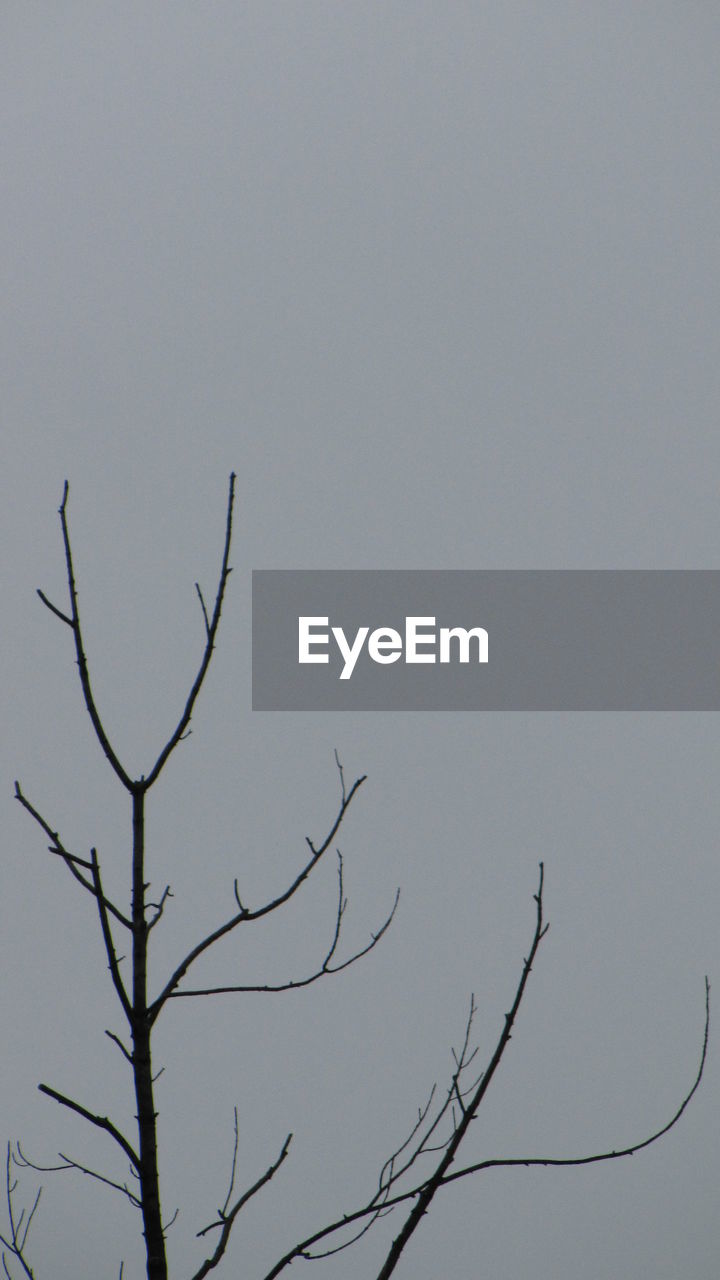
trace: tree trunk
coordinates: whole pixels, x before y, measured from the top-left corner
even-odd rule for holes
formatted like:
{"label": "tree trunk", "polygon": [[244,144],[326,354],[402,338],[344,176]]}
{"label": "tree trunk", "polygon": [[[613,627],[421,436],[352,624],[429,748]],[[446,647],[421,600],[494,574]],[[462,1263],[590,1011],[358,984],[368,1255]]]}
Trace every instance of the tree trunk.
{"label": "tree trunk", "polygon": [[144,1236],[146,1245],[148,1280],[167,1280],[167,1266],[160,1201],[157,1155],[156,1113],[154,1104],[151,1053],[151,1031],[147,1015],[147,975],[148,927],[145,914],[144,847],[144,779],[133,792],[133,900],[132,909],[133,931],[133,1068],[137,1110],[140,1166],[139,1171]]}

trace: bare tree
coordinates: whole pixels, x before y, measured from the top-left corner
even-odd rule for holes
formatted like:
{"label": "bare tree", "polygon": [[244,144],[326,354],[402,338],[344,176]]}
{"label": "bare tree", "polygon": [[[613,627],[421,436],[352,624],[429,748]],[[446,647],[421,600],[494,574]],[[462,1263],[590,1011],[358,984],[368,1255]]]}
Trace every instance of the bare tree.
{"label": "bare tree", "polygon": [[[49,839],[48,849],[95,900],[111,980],[127,1026],[127,1039],[106,1030],[132,1071],[138,1128],[131,1139],[111,1120],[47,1084],[37,1086],[42,1093],[109,1136],[128,1160],[131,1181],[120,1182],[60,1152],[58,1164],[42,1165],[28,1159],[19,1143],[7,1147],[6,1172],[7,1229],[0,1236],[4,1274],[13,1280],[13,1268],[33,1280],[27,1239],[41,1198],[38,1190],[29,1207],[19,1209],[16,1170],[77,1171],[121,1193],[142,1215],[147,1280],[167,1280],[168,1272],[160,1188],[151,1037],[169,1000],[231,993],[276,992],[301,988],[348,968],[377,945],[395,918],[399,891],[388,915],[364,947],[341,960],[338,953],[346,904],[342,857],[337,853],[338,896],[330,946],[311,975],[279,984],[191,987],[184,981],[198,958],[231,932],[278,910],[296,894],[333,844],[348,809],[366,778],[360,776],[349,787],[336,752],[340,791],[339,807],[325,838],[319,844],[306,837],[308,854],[289,884],[277,896],[257,907],[246,904],[235,880],[230,916],[191,948],[154,995],[148,991],[148,959],[152,931],[160,922],[172,889],[167,885],[157,901],[148,900],[145,837],[146,798],[178,744],[188,735],[193,711],[214,651],[229,576],[235,477],[230,475],[223,553],[214,603],[210,611],[199,585],[195,584],[204,624],[205,642],[197,673],[177,723],[148,772],[135,779],[122,763],[107,734],[94,697],[83,639],[67,513],[68,482],[59,508],[69,600],[66,608],[57,607],[42,590],[37,592],[47,609],[71,630],[85,706],[104,755],[132,802],[132,888],[128,908],[113,902],[104,888],[99,857],[94,846],[86,857],[71,851],[51,824],[15,783],[15,797]],[[394,1271],[404,1249],[440,1190],[474,1173],[503,1166],[578,1165],[623,1158],[655,1142],[678,1122],[703,1077],[709,1026],[709,985],[706,978],[705,1021],[700,1060],[692,1086],[671,1119],[648,1137],[617,1150],[572,1157],[538,1156],[490,1159],[456,1168],[457,1155],[506,1051],[540,944],[549,927],[544,919],[544,868],[541,862],[532,938],[509,1011],[505,1014],[493,1054],[483,1070],[478,1070],[474,1033],[475,1003],[472,997],[461,1044],[452,1051],[452,1068],[442,1091],[435,1085],[405,1139],[383,1163],[376,1185],[362,1204],[313,1231],[281,1256],[263,1280],[274,1280],[296,1259],[324,1258],[349,1248],[380,1219],[397,1210],[404,1218],[376,1280],[386,1280]],[[290,1153],[292,1134],[287,1135],[275,1159],[248,1189],[237,1191],[238,1122],[235,1111],[233,1155],[227,1195],[215,1218],[196,1233],[215,1245],[190,1280],[201,1280],[221,1262],[240,1211],[273,1177]],[[130,975],[125,975],[115,939],[119,929],[129,938]]]}

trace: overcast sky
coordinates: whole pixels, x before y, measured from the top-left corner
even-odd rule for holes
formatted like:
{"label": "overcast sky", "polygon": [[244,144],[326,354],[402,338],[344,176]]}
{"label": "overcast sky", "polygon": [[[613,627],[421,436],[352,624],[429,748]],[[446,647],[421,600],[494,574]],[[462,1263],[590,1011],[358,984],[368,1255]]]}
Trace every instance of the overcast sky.
{"label": "overcast sky", "polygon": [[[60,1150],[124,1176],[111,1142],[35,1090],[43,1080],[130,1128],[133,1108],[128,1070],[103,1029],[121,1030],[91,900],[44,850],[44,837],[12,799],[14,778],[78,854],[97,844],[109,886],[127,900],[128,800],[101,755],[84,712],[68,632],[36,599],[38,585],[61,605],[65,586],[57,510],[65,477],[89,660],[107,729],[130,772],[148,769],[178,717],[203,647],[195,580],[210,594],[221,554],[228,472],[239,474],[234,570],[217,650],[192,730],[149,799],[149,877],[175,894],[155,935],[154,983],[231,910],[233,877],[251,905],[281,891],[337,811],[336,747],[350,776],[369,774],[341,833],[348,897],[346,952],[365,943],[403,887],[393,930],[360,966],[300,993],[173,1002],[156,1036],[162,1180],[174,1274],[183,1278],[208,1243],[194,1237],[224,1199],[238,1105],[242,1185],[255,1181],[294,1131],[292,1156],[239,1222],[221,1275],[259,1277],[298,1238],[368,1197],[387,1154],[405,1137],[434,1080],[447,1080],[474,990],[481,1056],[492,1052],[531,940],[538,860],[545,860],[549,933],[541,948],[519,1023],[464,1156],[583,1155],[640,1140],[669,1119],[694,1079],[702,1038],[704,973],[720,986],[719,723],[715,714],[252,714],[250,707],[250,573],[252,568],[720,568],[718,295],[720,14],[712,3],[337,3],[303,2],[44,3],[4,0],[0,14],[2,122],[2,629],[3,663],[0,1133],[48,1164]],[[664,1141],[627,1161],[572,1170],[490,1172],[446,1191],[414,1237],[396,1274],[414,1280],[570,1280],[715,1278],[720,1251],[717,1039],[700,1092]],[[48,1176],[32,1239],[36,1277],[142,1275],[138,1215],[114,1193],[69,1172]],[[283,915],[220,947],[197,974],[214,981],[279,981],[311,972],[333,930],[335,867],[328,861]],[[396,1216],[316,1274],[372,1280],[400,1223]]]}

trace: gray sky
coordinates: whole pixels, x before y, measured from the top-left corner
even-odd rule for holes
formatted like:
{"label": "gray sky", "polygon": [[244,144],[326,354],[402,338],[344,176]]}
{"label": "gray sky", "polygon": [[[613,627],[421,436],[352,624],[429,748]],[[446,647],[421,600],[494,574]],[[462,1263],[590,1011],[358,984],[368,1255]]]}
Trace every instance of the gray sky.
{"label": "gray sky", "polygon": [[[105,723],[129,770],[147,768],[179,715],[204,639],[193,581],[211,588],[219,562],[228,471],[239,473],[235,567],[217,655],[188,740],[150,797],[150,877],[176,894],[156,935],[155,981],[230,910],[235,875],[251,904],[279,891],[302,861],[305,835],[323,835],[338,803],[333,747],[350,773],[370,775],[341,835],[349,896],[346,948],[362,945],[404,888],[393,932],[360,967],[299,994],[173,1002],[157,1040],[164,1205],[182,1208],[168,1245],[180,1277],[202,1253],[195,1236],[224,1198],[234,1103],[240,1111],[242,1179],[254,1182],[294,1130],[293,1155],[240,1224],[222,1274],[259,1276],[296,1238],[369,1195],[386,1155],[406,1134],[433,1081],[446,1079],[474,990],[481,1053],[492,1050],[530,942],[538,859],[545,859],[549,930],[516,1031],[466,1157],[585,1154],[640,1139],[668,1119],[692,1081],[700,1051],[704,973],[720,980],[716,715],[266,714],[250,713],[250,568],[718,568],[718,140],[720,16],[712,4],[324,3],[4,4],[0,18],[3,130],[2,441],[3,657],[0,1133],[49,1163],[59,1149],[117,1172],[112,1145],[36,1092],[40,1079],[129,1124],[130,1079],[104,1028],[121,1030],[92,909],[11,797],[14,778],[78,853],[96,843],[117,896],[128,890],[128,807],[85,722],[67,631],[36,600],[36,585],[62,603],[64,586],[57,508],[66,476],[88,651]],[[713,1043],[705,1080],[686,1116],[666,1140],[631,1160],[584,1170],[492,1172],[446,1192],[412,1241],[397,1277],[598,1280],[614,1275],[711,1280],[720,1257],[717,1054]],[[137,1219],[112,1193],[69,1174],[48,1177],[34,1240],[37,1275],[140,1275]],[[336,872],[330,862],[281,918],[218,950],[198,975],[270,982],[310,972],[332,928]],[[398,1225],[394,1218],[353,1252],[318,1266],[318,1274],[372,1278]]]}

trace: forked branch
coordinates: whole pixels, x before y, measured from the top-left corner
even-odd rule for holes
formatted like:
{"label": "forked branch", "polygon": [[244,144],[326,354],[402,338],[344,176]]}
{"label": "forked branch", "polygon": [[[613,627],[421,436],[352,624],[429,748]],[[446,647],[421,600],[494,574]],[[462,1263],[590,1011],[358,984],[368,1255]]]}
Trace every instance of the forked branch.
{"label": "forked branch", "polygon": [[[488,1067],[480,1078],[474,1091],[463,1108],[459,1119],[434,1172],[417,1195],[416,1201],[400,1233],[393,1243],[385,1264],[379,1274],[378,1280],[387,1280],[394,1269],[405,1246],[427,1211],[468,1130],[481,1104],[506,1049],[538,948],[549,927],[543,921],[543,901],[544,867],[541,861],[538,891],[534,896],[536,904],[536,923],[529,954],[524,961],[520,980],[511,1009],[505,1016],[504,1025]],[[455,1074],[453,1093],[457,1092],[458,1101],[463,1101],[458,1086],[460,1071]],[[468,1044],[473,1010],[471,1009],[466,1040]]]}
{"label": "forked branch", "polygon": [[212,618],[208,621],[208,616],[200,588],[196,585],[203,612],[206,632],[206,643],[201,663],[178,724],[162,750],[143,785],[146,790],[155,782],[170,755],[187,731],[196,701],[211,659],[215,644],[215,640],[220,621],[226,586],[231,570],[229,562],[232,534],[232,524],[236,473],[230,473],[225,535],[222,561]]}
{"label": "forked branch", "polygon": [[317,848],[307,836],[306,841],[313,855],[287,889],[262,907],[251,910],[242,904],[235,883],[235,896],[240,908],[230,919],[209,934],[191,950],[177,967],[161,992],[147,1010],[151,1026],[167,1001],[175,992],[178,985],[193,963],[213,945],[241,924],[262,918],[286,903],[300,888],[331,844],[356,793],[366,779],[364,775],[358,778],[347,793],[341,775],[342,795],[338,813],[325,840]]}
{"label": "forked branch", "polygon": [[217,1219],[196,1234],[200,1237],[216,1229],[220,1229],[220,1236],[215,1250],[193,1275],[192,1280],[203,1280],[206,1275],[218,1265],[226,1250],[234,1223],[240,1211],[257,1192],[270,1181],[286,1158],[288,1154],[293,1135],[288,1134],[278,1157],[250,1188],[246,1191],[230,1206],[234,1188],[237,1163],[238,1137],[237,1111],[235,1108],[234,1123],[234,1143],[232,1167],[229,1189],[223,1207],[219,1209]]}
{"label": "forked branch", "polygon": [[338,901],[333,938],[320,967],[307,977],[276,984],[241,984],[177,990],[170,993],[170,998],[181,998],[233,993],[277,993],[304,988],[324,977],[340,973],[369,953],[380,941],[389,928],[394,918],[399,903],[400,889],[397,890],[393,906],[390,913],[377,931],[371,934],[371,940],[363,947],[341,962],[332,963],[340,940],[342,921],[347,904],[343,887],[343,866],[342,857],[338,849]]}
{"label": "forked branch", "polygon": [[666,1134],[679,1121],[699,1086],[703,1075],[707,1055],[710,1019],[710,984],[706,975],[705,980],[705,1021],[703,1041],[700,1060],[696,1076],[691,1088],[670,1120],[649,1137],[625,1148],[588,1156],[559,1158],[551,1157],[532,1157],[483,1161],[463,1168],[445,1176],[443,1180],[443,1186],[479,1171],[490,1168],[522,1166],[527,1167],[539,1166],[544,1167],[579,1166],[625,1157],[636,1153],[653,1144]]}
{"label": "forked branch", "polygon": [[[487,1069],[468,1085],[465,1078],[478,1050],[470,1046],[475,1006],[472,1000],[462,1048],[453,1054],[455,1067],[441,1103],[434,1115],[432,1109],[436,1091],[434,1086],[409,1135],[383,1166],[376,1191],[364,1206],[345,1214],[302,1240],[284,1255],[267,1274],[263,1280],[274,1280],[296,1258],[313,1259],[337,1252],[351,1244],[379,1217],[401,1205],[415,1202],[376,1279],[387,1280],[394,1270],[404,1248],[439,1189],[472,1174],[493,1168],[525,1166],[576,1166],[618,1159],[631,1155],[655,1143],[677,1123],[700,1085],[706,1061],[710,1018],[709,983],[705,978],[705,1022],[699,1065],[691,1087],[671,1119],[648,1137],[622,1148],[580,1157],[536,1156],[488,1159],[453,1171],[450,1167],[506,1050],[539,944],[547,931],[542,912],[543,871],[541,863],[540,887],[535,897],[537,907],[535,931],[510,1011],[506,1014],[499,1038]],[[417,1170],[420,1160],[434,1152],[441,1154],[433,1172],[408,1189],[401,1189],[400,1181],[410,1170]],[[337,1234],[362,1223],[366,1224],[339,1245],[318,1252],[316,1247]],[[450,1130],[443,1134],[442,1120]]]}
{"label": "forked branch", "polygon": [[230,474],[225,533],[222,562],[212,617],[209,619],[200,587],[196,585],[204,616],[206,635],[206,642],[199,668],[178,724],[163,748],[149,774],[135,781],[122,764],[110,741],[98,711],[91,683],[88,664],[84,647],[78,601],[78,596],[67,514],[69,486],[65,481],[62,501],[59,510],[66,564],[66,574],[71,612],[66,613],[55,605],[42,590],[38,589],[39,597],[53,615],[69,626],[73,633],[78,667],[85,705],[102,750],[114,771],[129,792],[145,791],[155,782],[168,758],[178,743],[186,734],[196,701],[211,659],[220,620],[227,580],[231,571],[229,560],[231,543],[235,480],[235,473]]}
{"label": "forked branch", "polygon": [[2,1249],[0,1256],[5,1277],[9,1280],[13,1280],[8,1264],[8,1255],[14,1257],[21,1267],[28,1280],[34,1280],[34,1273],[25,1254],[31,1225],[41,1197],[42,1188],[38,1189],[31,1208],[27,1215],[24,1209],[17,1213],[15,1205],[15,1193],[17,1189],[17,1179],[13,1178],[12,1166],[17,1162],[8,1141],[6,1160],[6,1204],[9,1227],[9,1234],[0,1233],[0,1245]]}
{"label": "forked branch", "polygon": [[65,554],[67,581],[71,613],[66,614],[51,602],[42,590],[38,589],[38,596],[50,611],[69,626],[73,633],[78,667],[85,705],[100,745],[111,766],[126,788],[132,792],[133,781],[121,763],[110,742],[103,725],[95,703],[83,641],[78,602],[78,598],[67,516],[67,505],[70,485],[65,481],[62,501],[59,510]]}

